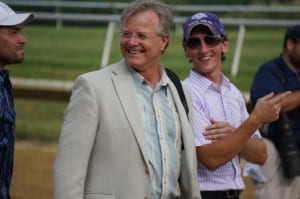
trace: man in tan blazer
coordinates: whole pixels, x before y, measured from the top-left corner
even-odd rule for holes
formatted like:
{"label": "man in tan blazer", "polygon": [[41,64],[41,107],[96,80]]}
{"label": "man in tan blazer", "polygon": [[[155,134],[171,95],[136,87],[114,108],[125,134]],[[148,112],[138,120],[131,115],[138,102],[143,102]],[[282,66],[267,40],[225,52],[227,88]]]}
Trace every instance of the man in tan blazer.
{"label": "man in tan blazer", "polygon": [[123,11],[121,21],[120,46],[124,57],[121,61],[94,72],[87,73],[78,77],[74,86],[68,107],[66,111],[59,141],[58,151],[54,169],[54,194],[56,199],[141,199],[145,198],[162,199],[180,198],[185,199],[200,199],[200,193],[197,185],[196,158],[192,131],[189,125],[188,118],[181,102],[176,88],[166,74],[165,70],[160,63],[160,58],[167,46],[172,25],[172,14],[169,7],[156,1],[146,0],[134,3]]}
{"label": "man in tan blazer", "polygon": [[[54,199],[201,199],[197,182],[196,161],[196,155],[193,134],[186,113],[174,84],[166,74],[166,70],[161,66],[160,59],[168,44],[172,25],[172,16],[171,9],[166,5],[154,0],[142,0],[134,2],[123,11],[121,18],[120,45],[124,59],[100,70],[84,74],[78,77],[75,83],[70,101],[64,117],[54,169]],[[275,117],[280,108],[280,97],[276,97],[257,104],[254,115],[236,130],[239,134],[251,131],[264,122]],[[191,99],[189,94],[185,93],[190,105]]]}

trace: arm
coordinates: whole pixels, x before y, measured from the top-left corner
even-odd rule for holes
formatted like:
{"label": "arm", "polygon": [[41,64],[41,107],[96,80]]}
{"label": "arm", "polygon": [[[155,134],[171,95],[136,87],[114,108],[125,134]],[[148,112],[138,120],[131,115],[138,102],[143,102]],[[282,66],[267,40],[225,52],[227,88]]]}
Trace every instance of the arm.
{"label": "arm", "polygon": [[[256,139],[250,138],[248,142],[245,146],[241,152],[241,155],[246,161],[258,164],[263,165],[267,158],[267,153],[265,144],[263,140],[261,139]],[[205,138],[212,141],[213,142],[220,140],[234,131],[234,129],[230,124],[223,122],[219,122],[215,120],[211,120],[212,124],[207,127],[205,132],[204,133]]]}
{"label": "arm", "polygon": [[250,139],[243,150],[241,151],[241,155],[246,161],[257,164],[262,165],[264,164],[267,159],[267,153],[266,146],[263,140],[264,139]]}
{"label": "arm", "polygon": [[300,91],[293,91],[292,93],[285,98],[283,99],[282,104],[282,108],[281,112],[283,113],[288,112],[297,108],[300,106]]}
{"label": "arm", "polygon": [[75,83],[71,98],[67,109],[64,116],[64,120],[59,140],[58,150],[54,168],[54,199],[65,199],[69,198],[76,199],[82,199],[84,191],[85,181],[90,154],[92,149],[98,123],[97,114],[97,110],[94,96],[90,86],[84,78],[79,78]]}
{"label": "arm", "polygon": [[243,150],[254,132],[265,123],[267,123],[278,119],[279,113],[281,106],[281,102],[282,98],[286,96],[290,92],[286,92],[275,96],[271,93],[259,99],[253,111],[250,115],[241,126],[233,131],[233,132],[217,142],[215,142],[208,144],[202,146],[196,147],[197,155],[198,159],[210,170],[214,170],[229,161]]}
{"label": "arm", "polygon": [[215,121],[217,120],[211,119],[210,122],[212,123],[205,128],[205,132],[203,133],[205,138],[212,141],[213,142],[217,141],[220,139],[221,139],[226,136],[230,133],[234,131],[234,128],[229,124],[225,122]]}

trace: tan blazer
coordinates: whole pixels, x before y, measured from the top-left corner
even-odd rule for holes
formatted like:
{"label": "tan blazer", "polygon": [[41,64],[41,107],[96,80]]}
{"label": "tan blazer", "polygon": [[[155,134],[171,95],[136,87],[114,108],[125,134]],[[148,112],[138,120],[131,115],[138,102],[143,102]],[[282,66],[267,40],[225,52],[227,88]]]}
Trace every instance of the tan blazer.
{"label": "tan blazer", "polygon": [[[106,67],[98,71],[92,72],[79,76],[75,82],[70,101],[65,113],[59,143],[57,156],[54,167],[54,191],[55,199],[139,199],[148,198],[150,183],[149,170],[145,132],[144,131],[140,114],[133,81],[124,61],[123,59],[120,62]],[[196,164],[196,154],[192,132],[175,87],[172,83],[170,90],[174,96],[175,103],[178,108],[181,124],[184,147],[182,154],[181,176],[179,182],[181,190],[181,199],[201,198],[197,183]]]}

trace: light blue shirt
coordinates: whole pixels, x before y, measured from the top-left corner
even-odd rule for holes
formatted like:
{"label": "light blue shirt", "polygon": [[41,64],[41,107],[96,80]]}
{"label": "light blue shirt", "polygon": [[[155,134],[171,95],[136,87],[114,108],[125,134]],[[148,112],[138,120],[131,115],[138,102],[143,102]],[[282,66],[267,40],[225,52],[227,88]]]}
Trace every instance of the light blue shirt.
{"label": "light blue shirt", "polygon": [[139,102],[139,107],[146,135],[148,157],[150,168],[150,175],[151,181],[150,196],[154,199],[167,199],[174,198],[179,195],[179,186],[178,181],[180,170],[180,161],[181,141],[178,115],[168,86],[168,79],[163,69],[161,81],[157,85],[154,90],[147,81],[138,73],[133,70],[129,67],[133,78],[137,95]]}

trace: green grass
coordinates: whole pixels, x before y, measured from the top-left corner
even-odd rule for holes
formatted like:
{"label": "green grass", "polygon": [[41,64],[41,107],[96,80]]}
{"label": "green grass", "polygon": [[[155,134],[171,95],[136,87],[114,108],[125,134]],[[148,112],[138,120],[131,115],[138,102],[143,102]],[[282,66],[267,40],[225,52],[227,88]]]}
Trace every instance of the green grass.
{"label": "green grass", "polygon": [[58,139],[60,128],[62,123],[63,113],[66,107],[67,103],[68,102],[48,101],[35,100],[21,99],[15,99],[15,108],[17,113],[16,126],[16,137],[19,139],[37,140],[46,141],[54,141]]}
{"label": "green grass", "polygon": [[[11,71],[11,77],[15,77],[68,80],[72,81],[80,74],[89,71],[99,69],[102,55],[106,32],[106,28],[68,27],[58,30],[54,27],[40,26],[25,26],[24,33],[27,39],[24,63],[7,68]],[[269,59],[280,54],[282,47],[282,41],[285,28],[263,28],[257,27],[247,28],[238,73],[236,77],[231,77],[230,73],[236,42],[238,31],[238,27],[227,27],[227,33],[230,38],[230,42],[229,51],[223,64],[223,71],[240,90],[247,91],[250,89],[253,76],[260,65]],[[17,113],[16,130],[16,135],[17,139],[36,139],[48,141],[56,141],[58,137],[64,112],[67,102],[42,101],[22,99],[15,99],[15,104]],[[191,66],[184,54],[181,45],[182,34],[181,31],[174,31],[171,38],[171,42],[162,58],[163,65],[172,69],[183,79],[188,75]],[[113,48],[111,54],[109,63],[117,62],[121,57],[119,47],[119,43],[118,30],[114,35]]]}

